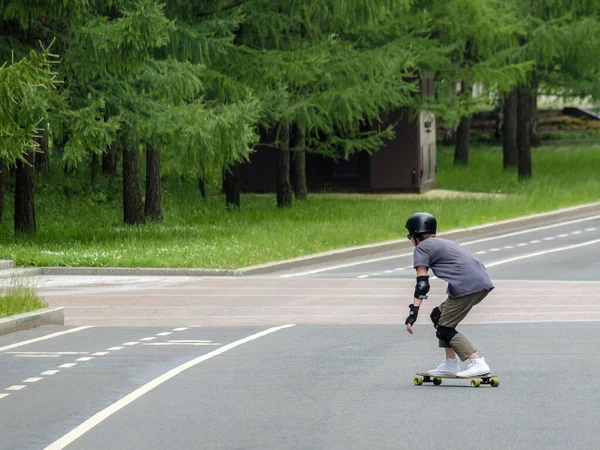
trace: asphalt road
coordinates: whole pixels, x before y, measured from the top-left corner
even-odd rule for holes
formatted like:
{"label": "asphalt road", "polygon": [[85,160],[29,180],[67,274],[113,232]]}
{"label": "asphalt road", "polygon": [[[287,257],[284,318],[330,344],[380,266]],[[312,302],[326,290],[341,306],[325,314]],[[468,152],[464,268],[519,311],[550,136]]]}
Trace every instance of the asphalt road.
{"label": "asphalt road", "polygon": [[514,225],[499,233],[479,233],[462,242],[487,265],[498,287],[460,328],[477,346],[501,381],[500,387],[469,388],[468,382],[445,380],[441,386],[413,386],[413,372],[434,368],[442,357],[426,315],[443,295],[444,283],[434,279],[431,302],[425,305],[414,336],[408,335],[402,326],[415,279],[410,256],[382,255],[258,277],[237,278],[51,277],[38,279],[38,288],[53,305],[66,305],[67,327],[46,327],[0,336],[0,449],[405,449],[421,448],[472,449],[597,449],[599,436],[596,415],[600,402],[600,382],[594,373],[600,362],[597,346],[600,336],[600,287],[597,256],[600,249],[600,218],[589,214],[558,223],[551,220],[526,233]]}

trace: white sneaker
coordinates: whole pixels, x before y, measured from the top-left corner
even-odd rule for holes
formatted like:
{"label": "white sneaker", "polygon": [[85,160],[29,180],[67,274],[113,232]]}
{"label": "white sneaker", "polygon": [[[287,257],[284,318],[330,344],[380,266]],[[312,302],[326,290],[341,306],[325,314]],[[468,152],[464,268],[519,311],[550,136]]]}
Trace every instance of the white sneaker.
{"label": "white sneaker", "polygon": [[469,377],[474,376],[485,375],[490,374],[491,371],[484,358],[482,357],[476,359],[470,359],[467,369],[464,371],[456,373],[456,376],[461,377]]}
{"label": "white sneaker", "polygon": [[455,376],[461,369],[460,365],[460,361],[459,357],[454,359],[444,359],[436,369],[429,370],[427,373],[429,375],[442,375]]}

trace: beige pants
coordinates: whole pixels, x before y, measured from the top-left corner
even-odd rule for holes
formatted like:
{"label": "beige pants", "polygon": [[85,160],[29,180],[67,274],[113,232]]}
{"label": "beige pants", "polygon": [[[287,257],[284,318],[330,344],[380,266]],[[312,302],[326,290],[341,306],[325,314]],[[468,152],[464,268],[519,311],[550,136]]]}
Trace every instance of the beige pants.
{"label": "beige pants", "polygon": [[[473,307],[482,301],[488,295],[489,289],[478,292],[461,297],[453,298],[449,297],[437,307],[441,310],[441,316],[438,325],[454,329],[467,315]],[[463,362],[477,350],[472,344],[462,333],[456,333],[449,343],[439,339],[439,347],[444,348],[452,348]]]}

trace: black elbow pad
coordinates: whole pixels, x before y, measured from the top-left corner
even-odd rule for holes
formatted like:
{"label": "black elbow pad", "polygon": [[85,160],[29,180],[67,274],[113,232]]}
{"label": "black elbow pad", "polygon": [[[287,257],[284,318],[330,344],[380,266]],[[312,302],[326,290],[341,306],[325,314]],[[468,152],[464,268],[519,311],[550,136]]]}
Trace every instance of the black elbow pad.
{"label": "black elbow pad", "polygon": [[414,298],[424,299],[428,299],[427,293],[429,292],[430,286],[428,280],[429,276],[418,276],[416,285],[415,289]]}

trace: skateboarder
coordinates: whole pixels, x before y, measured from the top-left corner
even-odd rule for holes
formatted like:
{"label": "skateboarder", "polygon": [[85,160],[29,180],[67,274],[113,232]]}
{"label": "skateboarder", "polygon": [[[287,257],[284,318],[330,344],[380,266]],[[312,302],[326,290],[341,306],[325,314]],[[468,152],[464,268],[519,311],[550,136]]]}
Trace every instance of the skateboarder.
{"label": "skateboarder", "polygon": [[[440,347],[445,349],[445,358],[437,368],[430,370],[427,374],[438,375],[474,376],[489,374],[490,370],[483,357],[479,355],[471,342],[463,335],[456,330],[456,326],[464,319],[473,307],[483,300],[494,287],[485,267],[472,255],[455,242],[436,237],[437,221],[430,213],[421,212],[411,216],[406,223],[408,238],[414,245],[414,267],[417,273],[417,280],[413,303],[409,305],[410,312],[405,322],[408,333],[413,334],[412,325],[416,322],[420,305],[430,289],[428,272],[430,268],[435,276],[448,283],[447,292],[448,298],[432,311],[430,316],[435,328]],[[469,361],[467,369],[461,372],[460,361]]]}

